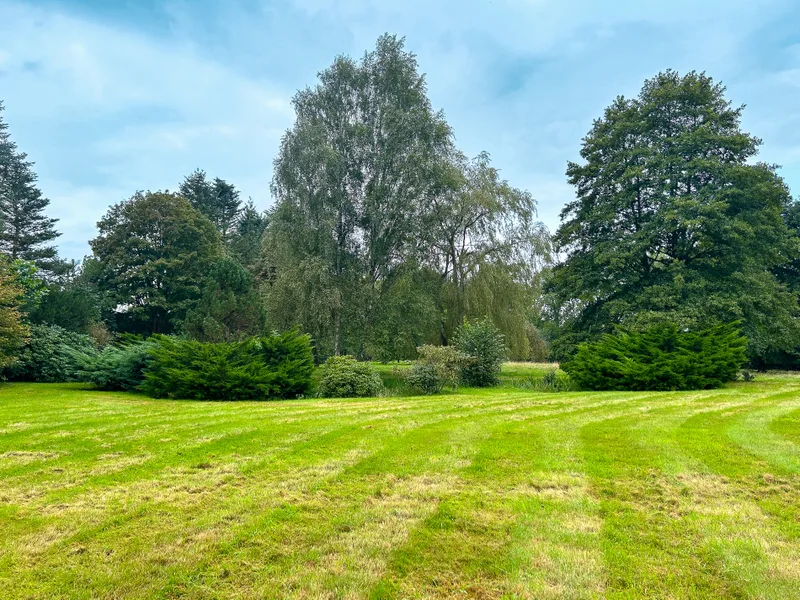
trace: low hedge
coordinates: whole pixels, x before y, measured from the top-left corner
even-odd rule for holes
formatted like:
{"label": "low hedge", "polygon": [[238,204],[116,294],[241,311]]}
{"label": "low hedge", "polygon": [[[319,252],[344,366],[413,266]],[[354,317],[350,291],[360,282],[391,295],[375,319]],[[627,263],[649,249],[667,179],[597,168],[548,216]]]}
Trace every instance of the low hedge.
{"label": "low hedge", "polygon": [[251,400],[296,398],[305,395],[311,386],[314,363],[310,338],[295,330],[280,334],[227,343],[206,343],[169,337],[156,337],[151,359],[144,372],[144,381],[139,388],[151,397],[216,400]]}
{"label": "low hedge", "polygon": [[680,329],[676,324],[660,324],[641,331],[622,331],[606,335],[594,342],[581,344],[573,358],[562,364],[562,368],[579,388],[589,390],[686,390],[715,388],[736,379],[739,371],[746,360],[746,339],[741,335],[737,323],[696,330]]}
{"label": "low hedge", "polygon": [[78,381],[81,367],[87,360],[91,360],[97,353],[97,348],[89,336],[68,331],[56,325],[31,325],[30,330],[30,337],[22,348],[18,360],[4,370],[3,375],[7,380],[43,383],[58,383]]}
{"label": "low hedge", "polygon": [[135,341],[115,346],[107,346],[100,352],[88,358],[85,362],[79,374],[81,380],[91,384],[98,389],[106,391],[136,391],[144,380],[144,374],[151,359],[157,344],[153,341]]}

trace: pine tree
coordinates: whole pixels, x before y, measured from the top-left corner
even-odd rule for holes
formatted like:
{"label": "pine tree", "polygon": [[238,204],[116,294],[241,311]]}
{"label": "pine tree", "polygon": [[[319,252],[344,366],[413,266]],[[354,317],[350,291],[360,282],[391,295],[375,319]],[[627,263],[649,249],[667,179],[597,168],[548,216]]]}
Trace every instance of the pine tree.
{"label": "pine tree", "polygon": [[10,138],[7,125],[2,119],[3,106],[0,102],[0,219],[2,223],[0,230],[0,251],[14,259],[30,260],[43,270],[50,270],[57,262],[57,252],[55,247],[47,244],[61,235],[53,228],[57,220],[49,218],[44,213],[50,202],[36,186],[37,177],[32,168],[34,164],[27,160],[27,155],[19,151],[16,145]]}
{"label": "pine tree", "polygon": [[262,238],[269,222],[267,214],[258,211],[251,199],[241,211],[237,220],[234,232],[230,238],[230,249],[243,265],[248,268],[253,268],[259,258]]}
{"label": "pine tree", "polygon": [[179,188],[180,195],[187,199],[194,208],[206,216],[214,222],[216,222],[216,217],[214,191],[211,183],[207,178],[206,174],[203,170],[197,169],[183,180]]}
{"label": "pine tree", "polygon": [[242,212],[242,205],[239,192],[234,186],[219,178],[215,178],[212,187],[214,193],[216,218],[215,222],[224,240],[227,240],[234,230],[237,220]]}
{"label": "pine tree", "polygon": [[179,189],[180,195],[187,199],[194,208],[206,216],[215,224],[223,239],[227,240],[233,231],[237,220],[242,210],[242,205],[239,192],[234,186],[219,178],[209,180],[205,172],[199,169],[185,178]]}

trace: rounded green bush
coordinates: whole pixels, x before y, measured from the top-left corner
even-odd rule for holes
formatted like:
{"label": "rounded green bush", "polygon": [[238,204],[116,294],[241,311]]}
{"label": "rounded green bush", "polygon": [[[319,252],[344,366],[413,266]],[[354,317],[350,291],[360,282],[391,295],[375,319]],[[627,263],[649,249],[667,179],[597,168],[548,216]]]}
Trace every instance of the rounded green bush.
{"label": "rounded green bush", "polygon": [[460,327],[456,337],[455,346],[466,358],[461,369],[461,380],[466,386],[481,387],[490,387],[498,384],[502,363],[507,357],[508,351],[504,337],[488,318],[474,323],[466,323]]}
{"label": "rounded green bush", "polygon": [[410,388],[416,392],[429,395],[438,393],[442,391],[444,383],[442,378],[437,371],[434,365],[421,362],[417,362],[413,367],[411,372],[407,378],[407,382]]}
{"label": "rounded green bush", "polygon": [[333,356],[328,359],[323,367],[323,372],[318,391],[318,396],[332,398],[371,397],[380,395],[384,388],[380,375],[370,363],[358,362],[353,356]]}

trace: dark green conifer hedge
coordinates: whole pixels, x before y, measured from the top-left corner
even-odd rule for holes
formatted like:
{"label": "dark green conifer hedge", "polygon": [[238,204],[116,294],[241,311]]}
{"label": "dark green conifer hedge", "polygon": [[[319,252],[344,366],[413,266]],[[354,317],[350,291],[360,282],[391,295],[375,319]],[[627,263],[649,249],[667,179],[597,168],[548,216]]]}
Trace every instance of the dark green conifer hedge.
{"label": "dark green conifer hedge", "polygon": [[150,396],[189,399],[226,400],[251,400],[296,398],[305,395],[311,386],[314,364],[310,336],[293,331],[231,343],[206,343],[163,336],[158,337],[140,389]]}
{"label": "dark green conifer hedge", "polygon": [[622,331],[605,335],[597,341],[581,344],[573,358],[561,366],[576,386],[588,390],[684,390],[716,388],[737,378],[739,370],[746,361],[746,339],[741,335],[738,324],[734,323],[698,330],[681,330],[676,324],[662,324],[653,326],[643,331]]}

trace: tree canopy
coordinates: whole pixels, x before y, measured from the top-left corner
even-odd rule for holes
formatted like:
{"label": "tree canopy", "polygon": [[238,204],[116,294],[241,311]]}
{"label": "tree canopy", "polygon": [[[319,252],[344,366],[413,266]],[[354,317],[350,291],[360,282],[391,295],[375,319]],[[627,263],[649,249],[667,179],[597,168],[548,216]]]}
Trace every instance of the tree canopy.
{"label": "tree canopy", "polygon": [[129,199],[113,206],[98,224],[99,236],[90,242],[93,256],[87,270],[99,289],[108,295],[107,316],[117,330],[135,333],[171,333],[183,321],[188,310],[195,307],[200,298],[203,286],[213,265],[222,255],[223,250],[219,234],[211,221],[192,207],[186,199],[176,194],[161,192],[136,193]]}
{"label": "tree canopy", "polygon": [[709,325],[741,320],[752,358],[775,348],[791,348],[797,341],[797,300],[771,271],[798,254],[797,241],[781,218],[790,201],[789,191],[773,166],[752,162],[762,141],[740,130],[741,108],[733,107],[724,94],[725,88],[704,74],[693,72],[683,76],[668,70],[647,81],[636,99],[617,98],[584,138],[581,154],[584,163],[570,163],[567,173],[577,197],[565,207],[555,241],[566,260],[554,269],[551,282],[565,321],[561,351],[566,353],[575,341],[610,331],[614,323],[639,324],[666,320],[685,325]]}
{"label": "tree canopy", "polygon": [[[454,149],[452,132],[442,113],[433,111],[415,56],[405,50],[403,40],[386,34],[360,62],[342,56],[320,75],[319,85],[299,92],[293,100],[298,119],[284,137],[275,166],[273,189],[277,201],[266,236],[264,262],[268,278],[267,298],[271,318],[282,327],[300,323],[312,332],[322,355],[343,353],[396,356],[424,342],[447,339],[468,312],[466,297],[469,279],[476,277],[482,265],[503,265],[512,283],[529,284],[532,263],[523,262],[547,244],[544,228],[535,221],[535,203],[531,197],[500,179],[485,153],[470,162]],[[476,304],[470,308],[483,317],[492,308]]]}

